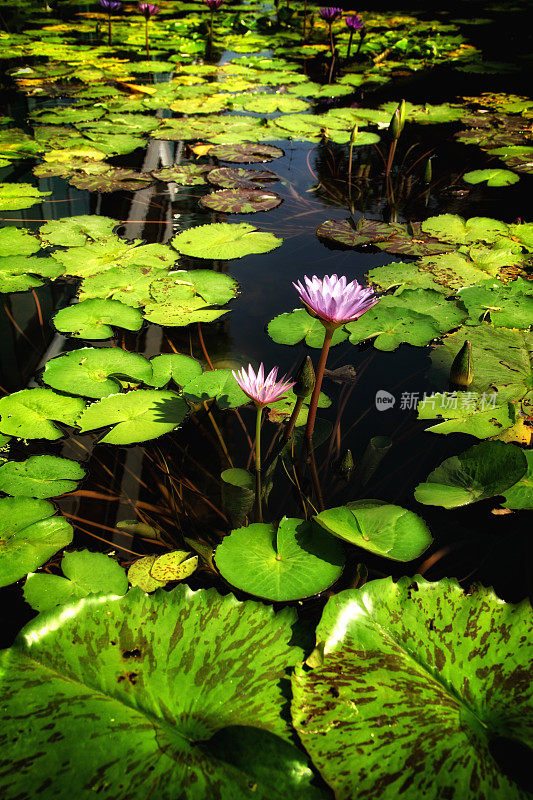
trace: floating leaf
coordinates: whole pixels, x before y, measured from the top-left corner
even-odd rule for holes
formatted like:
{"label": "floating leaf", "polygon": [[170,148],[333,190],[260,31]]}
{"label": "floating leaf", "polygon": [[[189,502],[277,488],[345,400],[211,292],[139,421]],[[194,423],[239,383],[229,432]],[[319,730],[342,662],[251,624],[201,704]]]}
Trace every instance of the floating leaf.
{"label": "floating leaf", "polygon": [[[531,689],[531,610],[524,604],[514,606],[503,603],[492,591],[479,587],[466,596],[454,579],[431,582],[418,578],[402,578],[396,584],[389,578],[368,582],[361,589],[344,591],[329,599],[317,630],[317,641],[323,644],[323,663],[310,670],[298,667],[293,677],[292,719],[296,731],[318,770],[339,798],[403,797],[407,800],[420,798],[459,797],[525,800],[528,794],[514,783],[492,755],[491,743],[500,737],[511,738],[524,748],[530,745]],[[398,741],[402,741],[402,756],[398,761]],[[487,646],[487,640],[499,642],[498,647]]]}
{"label": "floating leaf", "polygon": [[0,253],[2,258],[13,256],[23,256],[25,257],[33,255],[40,250],[40,244],[38,239],[26,230],[13,227],[4,227],[0,229]]}
{"label": "floating leaf", "polygon": [[54,279],[60,277],[63,273],[62,267],[52,258],[33,256],[28,257],[18,256],[0,257],[0,292],[6,293],[24,291],[44,285],[41,278],[45,277]]}
{"label": "floating leaf", "polygon": [[467,339],[471,342],[474,371],[473,382],[469,388],[485,395],[485,399],[488,403],[489,396],[497,393],[498,405],[508,401],[519,402],[526,411],[533,408],[532,368],[533,358],[533,334],[517,330],[498,328],[484,323],[474,327],[469,326],[445,337],[441,345],[433,349],[431,356],[435,371],[440,374],[439,380],[445,379],[447,382],[453,360]]}
{"label": "floating leaf", "polygon": [[79,398],[65,396],[47,388],[22,389],[21,391],[0,398],[0,431],[8,435],[31,439],[38,438],[53,440],[61,438],[64,434],[51,420],[71,426],[75,425],[79,416],[85,408],[85,401]]}
{"label": "floating leaf", "polygon": [[152,176],[117,167],[107,167],[105,171],[97,170],[86,170],[74,173],[69,179],[69,183],[79,189],[94,192],[108,193],[120,191],[134,192],[146,188],[153,182]]}
{"label": "floating leaf", "polygon": [[21,462],[9,461],[0,466],[0,491],[13,496],[22,496],[42,499],[59,496],[75,489],[79,481],[85,477],[85,471],[76,461],[51,455],[34,455]]}
{"label": "floating leaf", "polygon": [[503,493],[505,501],[502,505],[507,508],[515,510],[533,510],[533,450],[523,451],[527,462],[527,470],[521,479]]}
{"label": "floating leaf", "polygon": [[88,299],[73,305],[68,306],[56,313],[53,319],[56,329],[62,333],[68,333],[76,338],[91,339],[105,339],[113,336],[113,326],[135,331],[142,327],[143,319],[141,312],[116,300],[98,299]]}
{"label": "floating leaf", "polygon": [[156,243],[145,245],[138,241],[129,243],[119,237],[113,236],[105,240],[89,243],[82,247],[71,247],[67,250],[54,252],[54,257],[64,266],[65,274],[85,278],[120,266],[124,267],[132,265],[150,268],[168,269],[175,263],[178,257],[172,249],[164,245]]}
{"label": "floating leaf", "polygon": [[[261,729],[290,742],[290,728],[281,713],[285,702],[281,681],[292,666],[303,657],[301,649],[289,645],[296,614],[287,609],[275,615],[272,608],[250,601],[242,604],[230,595],[223,598],[214,590],[194,592],[182,584],[172,591],[149,596],[136,589],[122,598],[85,598],[76,604],[48,612],[26,626],[13,647],[1,654],[1,688],[4,716],[4,755],[9,763],[18,763],[21,747],[16,733],[25,717],[31,725],[34,756],[26,769],[5,769],[1,783],[4,796],[28,793],[45,782],[41,795],[45,800],[57,796],[55,760],[66,758],[73,768],[67,791],[81,797],[103,784],[107,793],[119,799],[152,791],[202,797],[220,796],[264,800],[316,797],[310,785],[312,774],[301,761],[290,761],[292,780],[280,782],[278,748],[261,748],[261,760],[239,761],[240,747],[233,748],[230,762],[209,753],[209,739],[218,731],[235,725]],[[125,760],[131,767],[124,773]],[[136,758],[142,749],[142,763]],[[198,638],[200,620],[203,634]]]}
{"label": "floating leaf", "polygon": [[421,270],[418,262],[412,263],[395,262],[370,270],[367,274],[367,280],[379,289],[386,291],[392,288],[397,288],[395,294],[399,294],[405,289],[429,289],[445,293],[448,287],[443,287],[433,276],[429,271]]}
{"label": "floating leaf", "polygon": [[431,395],[419,402],[417,407],[419,420],[437,419],[442,421],[426,429],[431,432],[445,434],[456,432],[472,435],[479,439],[484,439],[497,436],[515,423],[515,414],[513,405],[509,402],[493,407],[481,394],[474,392],[455,392]]}
{"label": "floating leaf", "polygon": [[0,210],[18,210],[28,208],[42,202],[42,198],[49,196],[52,192],[41,192],[30,184],[24,183],[0,183]]}
{"label": "floating leaf", "polygon": [[78,295],[80,302],[89,299],[101,299],[118,301],[128,306],[139,307],[151,301],[150,288],[152,282],[166,273],[166,267],[146,267],[139,265],[119,266],[83,279]]}
{"label": "floating leaf", "polygon": [[85,550],[65,553],[61,565],[64,577],[51,574],[35,573],[28,576],[24,588],[24,599],[36,610],[40,612],[47,611],[59,605],[74,601],[92,594],[103,594],[121,596],[125,594],[128,588],[128,582],[125,571],[115,560],[104,554]]}
{"label": "floating leaf", "polygon": [[196,227],[182,232],[172,239],[171,244],[182,253],[189,256],[221,260],[238,258],[251,254],[266,253],[282,245],[282,239],[276,237],[272,234],[258,231],[253,225],[246,223],[213,223],[213,224]]}
{"label": "floating leaf", "polygon": [[326,510],[319,513],[314,519],[331,534],[372,553],[398,561],[409,561],[421,555],[431,544],[432,538],[426,524],[418,515],[401,507],[373,500],[362,500],[349,503],[345,506]]}
{"label": "floating leaf", "polygon": [[149,380],[145,380],[144,383],[155,388],[164,388],[172,379],[178,386],[183,386],[203,373],[201,365],[197,360],[185,355],[171,353],[173,354],[163,354],[153,357],[150,362],[153,371],[152,376]]}
{"label": "floating leaf", "polygon": [[[296,344],[303,340],[309,347],[322,348],[325,334],[325,328],[318,318],[310,316],[305,309],[297,309],[291,312],[279,315],[269,322],[267,329],[268,334],[276,343],[290,345]],[[333,334],[332,345],[336,345],[347,338],[348,334],[344,327],[338,327]]]}
{"label": "floating leaf", "polygon": [[477,444],[460,454],[447,459],[436,469],[428,475],[427,482],[419,484],[415,490],[415,497],[421,504],[441,506],[448,509],[466,505],[502,494],[524,476],[527,468],[527,462],[523,451],[515,445],[497,441],[490,441]]}
{"label": "floating leaf", "polygon": [[481,170],[476,170],[468,172],[463,175],[463,180],[468,183],[473,184],[477,184],[486,182],[488,187],[501,187],[511,185],[519,181],[519,176],[511,171],[504,169],[485,169]]}
{"label": "floating leaf", "polygon": [[56,510],[52,504],[45,500],[22,497],[0,499],[0,586],[8,586],[43,564],[60,549],[71,543],[73,535],[72,528],[63,516],[55,516]]}
{"label": "floating leaf", "polygon": [[466,245],[481,242],[492,243],[508,233],[508,226],[504,223],[490,218],[480,217],[474,217],[466,220],[455,214],[444,214],[439,216],[430,218],[424,221],[421,226],[423,232],[445,243]]}
{"label": "floating leaf", "polygon": [[280,149],[271,145],[265,145],[253,143],[218,145],[210,150],[210,155],[214,156],[220,160],[232,162],[247,163],[251,163],[268,162],[276,158],[282,157],[285,153]]}
{"label": "floating leaf", "polygon": [[221,409],[237,407],[248,403],[249,399],[240,388],[235,379],[230,369],[216,369],[204,373],[185,385],[183,389],[183,395],[190,403],[203,403],[214,398]]}
{"label": "floating leaf", "polygon": [[488,281],[461,290],[457,295],[466,307],[473,322],[488,320],[496,327],[503,327],[528,329],[533,323],[533,287],[532,282],[520,278],[508,284],[504,284],[499,281]]}
{"label": "floating leaf", "polygon": [[255,523],[232,531],[215,550],[215,562],[222,575],[229,583],[246,592],[272,601],[289,601],[311,596],[322,592],[340,577],[345,561],[342,546],[313,523],[284,517],[277,528],[272,524]]}
{"label": "floating leaf", "polygon": [[192,554],[186,551],[175,550],[164,554],[155,558],[150,570],[150,573],[156,580],[164,582],[183,580],[193,574],[197,567],[198,563],[198,556],[193,556],[189,558]]}
{"label": "floating leaf", "polygon": [[47,222],[39,228],[39,237],[47,244],[68,247],[81,247],[90,242],[108,239],[113,233],[118,224],[117,220],[105,216],[89,215],[80,215]]}
{"label": "floating leaf", "polygon": [[219,168],[211,169],[207,176],[209,183],[225,188],[252,189],[259,187],[263,187],[279,180],[279,176],[268,170],[250,170],[242,168],[220,167]]}
{"label": "floating leaf", "polygon": [[458,326],[465,318],[464,313],[453,303],[446,300],[440,293],[429,290],[417,289],[404,291],[399,295],[383,297],[378,304],[354,322],[347,323],[345,327],[350,333],[350,341],[355,344],[367,338],[373,338],[376,349],[387,351],[393,350],[403,342],[422,347],[452,328]]}
{"label": "floating leaf", "polygon": [[268,211],[280,205],[282,201],[278,195],[269,191],[257,189],[224,189],[202,197],[201,202],[202,205],[215,211],[227,213],[254,213],[260,211]]}
{"label": "floating leaf", "polygon": [[186,164],[176,164],[172,166],[159,169],[152,171],[153,177],[162,182],[172,182],[182,186],[200,185],[205,183],[206,174],[211,169],[208,165]]}
{"label": "floating leaf", "polygon": [[234,279],[223,273],[212,270],[193,270],[189,271],[176,271],[155,280],[150,286],[150,300],[145,303],[144,316],[150,321],[158,324],[170,326],[181,326],[196,322],[207,322],[218,318],[227,311],[209,307],[215,305],[221,305],[226,303],[237,295],[238,285]]}
{"label": "floating leaf", "polygon": [[253,94],[245,95],[243,99],[239,102],[239,106],[246,110],[262,114],[268,114],[276,112],[287,113],[299,112],[309,108],[309,103],[289,95],[277,94]]}
{"label": "floating leaf", "polygon": [[116,377],[149,383],[152,377],[152,368],[150,362],[140,354],[128,352],[118,347],[109,348],[81,348],[54,358],[47,362],[43,375],[44,382],[56,390],[93,398],[102,398],[121,390],[121,383]]}
{"label": "floating leaf", "polygon": [[114,426],[98,441],[109,444],[124,445],[147,441],[158,437],[177,428],[186,416],[189,410],[185,401],[174,392],[161,390],[136,390],[121,394],[111,395],[89,405],[79,418],[78,424],[82,432],[92,431],[103,427]]}

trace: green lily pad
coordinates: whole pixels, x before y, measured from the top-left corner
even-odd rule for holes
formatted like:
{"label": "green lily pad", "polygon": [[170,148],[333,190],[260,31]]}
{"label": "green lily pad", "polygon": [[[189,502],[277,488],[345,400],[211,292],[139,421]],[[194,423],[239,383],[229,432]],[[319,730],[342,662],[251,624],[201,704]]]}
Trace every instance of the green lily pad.
{"label": "green lily pad", "polygon": [[53,318],[53,322],[57,330],[62,333],[68,333],[76,338],[89,339],[106,339],[113,336],[113,326],[133,331],[139,330],[143,323],[143,316],[139,310],[126,305],[116,300],[100,299],[88,299],[60,310]]}
{"label": "green lily pad", "polygon": [[[492,590],[478,587],[466,596],[457,582],[449,578],[435,583],[405,577],[394,583],[391,578],[373,581],[358,589],[341,592],[329,600],[317,629],[317,642],[323,643],[323,658],[314,669],[297,668],[293,677],[292,720],[297,733],[321,775],[340,799],[402,797],[407,800],[461,797],[524,800],[529,794],[514,783],[492,755],[491,744],[500,737],[511,738],[525,747],[531,744],[531,613],[526,604],[508,605],[495,596]],[[398,761],[398,741],[402,741],[402,754]],[[487,642],[498,642],[497,648]]]}
{"label": "green lily pad", "polygon": [[[291,312],[280,314],[269,322],[267,328],[268,334],[276,343],[290,345],[296,344],[303,340],[309,346],[315,348],[321,348],[324,342],[325,328],[318,318],[313,317],[304,309],[297,309]],[[348,334],[344,327],[340,327],[335,330],[332,340],[333,346],[347,339]]]}
{"label": "green lily pad", "polygon": [[473,184],[477,184],[486,182],[488,187],[501,187],[516,184],[519,180],[519,176],[509,170],[503,169],[486,169],[482,170],[476,170],[468,172],[463,175],[463,180],[468,183]]}
{"label": "green lily pad", "polygon": [[152,368],[150,362],[140,354],[128,352],[118,347],[109,348],[81,348],[56,357],[47,362],[43,375],[43,381],[54,389],[91,398],[101,398],[120,391],[121,383],[115,376],[147,383],[152,377]]}
{"label": "green lily pad", "polygon": [[26,257],[20,256],[0,257],[0,293],[17,292],[35,288],[43,285],[42,277],[54,279],[63,275],[63,268],[52,258],[33,256]]}
{"label": "green lily pad", "polygon": [[340,577],[345,561],[342,546],[313,523],[284,517],[277,528],[272,524],[256,523],[232,531],[215,550],[215,562],[222,575],[229,583],[246,592],[273,601],[289,601],[311,596],[322,592]]}
{"label": "green lily pad", "polygon": [[223,189],[202,197],[200,201],[202,205],[215,211],[227,213],[243,213],[247,214],[262,211],[268,211],[280,205],[282,201],[278,195],[268,190],[254,189]]}
{"label": "green lily pad", "polygon": [[84,278],[81,284],[78,294],[80,302],[90,299],[96,299],[113,300],[135,308],[142,306],[151,301],[150,287],[153,282],[166,273],[166,267],[146,267],[139,265],[130,265],[111,268],[95,275]]}
{"label": "green lily pad", "polygon": [[487,243],[492,243],[508,233],[508,226],[504,223],[490,218],[480,217],[474,217],[466,220],[455,214],[444,214],[439,216],[430,218],[424,221],[421,226],[423,232],[445,243],[465,245],[482,242]]}
{"label": "green lily pad", "polygon": [[502,505],[507,508],[515,510],[533,510],[533,450],[525,450],[524,453],[527,463],[527,471],[518,482],[502,493],[506,500]]}
{"label": "green lily pad", "polygon": [[441,293],[430,290],[418,289],[403,291],[400,295],[384,296],[379,303],[354,322],[347,323],[345,327],[350,333],[350,341],[355,344],[371,337],[377,350],[392,351],[403,342],[417,346],[423,346],[452,328],[459,326],[465,318],[465,314],[452,302],[446,300]]}
{"label": "green lily pad", "polygon": [[409,561],[421,555],[431,545],[432,537],[424,521],[416,514],[401,507],[384,503],[380,501],[363,500],[353,502],[348,505],[322,511],[313,518],[325,529],[335,536],[372,553],[397,561]]}
{"label": "green lily pad", "polygon": [[246,223],[214,223],[192,228],[182,232],[172,239],[171,243],[177,250],[185,255],[218,260],[225,260],[239,258],[251,254],[257,254],[269,252],[281,245],[283,240],[270,233],[264,233],[257,230],[253,225]]}
{"label": "green lily pad", "polygon": [[469,388],[485,395],[487,402],[493,394],[497,394],[497,403],[501,404],[508,401],[519,403],[527,414],[529,409],[533,409],[533,382],[532,375],[533,353],[533,334],[528,332],[503,328],[496,328],[486,323],[459,329],[456,333],[450,334],[443,339],[442,344],[432,350],[431,355],[434,370],[438,375],[440,381],[448,379],[453,360],[467,339],[471,342],[474,371],[473,381]]}
{"label": "green lily pad", "polygon": [[420,269],[418,263],[395,262],[370,270],[367,274],[368,281],[380,290],[387,291],[392,288],[396,288],[395,294],[399,294],[405,289],[431,289],[431,290],[446,293],[447,289],[437,282],[431,273]]}
{"label": "green lily pad", "polygon": [[164,388],[172,379],[177,385],[183,386],[202,374],[202,368],[200,363],[195,359],[185,355],[172,353],[158,355],[151,359],[150,363],[152,367],[152,377],[148,380],[144,380],[144,383],[155,388]]}
{"label": "green lily pad", "polygon": [[[75,604],[45,613],[25,627],[14,646],[1,654],[1,689],[8,749],[3,752],[10,763],[18,763],[20,753],[17,733],[25,717],[32,729],[32,758],[26,770],[6,769],[1,784],[5,797],[30,793],[45,782],[40,793],[43,799],[90,795],[98,785],[119,799],[156,790],[173,796],[183,792],[192,799],[219,796],[241,800],[282,800],[287,797],[311,798],[318,796],[310,784],[312,773],[290,742],[290,727],[280,714],[285,704],[282,680],[287,672],[302,656],[301,649],[289,645],[296,614],[288,609],[276,614],[267,605],[251,602],[241,603],[231,596],[222,597],[214,590],[194,592],[182,584],[175,589],[148,597],[136,588],[122,598],[86,597]],[[271,734],[266,746],[258,748],[262,758],[242,757],[242,747],[229,747],[228,762],[223,747],[209,751],[211,736],[234,725],[260,729],[251,735]],[[67,759],[73,770],[64,790],[54,785],[56,759]],[[280,774],[280,765],[291,764],[288,777]],[[267,744],[281,736],[281,749]],[[198,620],[203,621],[201,642],[198,638]],[[87,713],[93,722],[87,726]]]}
{"label": "green lily pad", "polygon": [[52,192],[42,192],[30,184],[24,183],[0,183],[0,210],[18,210],[28,208],[42,202],[42,198],[50,196]]}
{"label": "green lily pad", "polygon": [[14,227],[4,227],[0,229],[0,253],[2,258],[17,256],[25,257],[33,255],[40,250],[40,244],[38,239],[26,230]]}
{"label": "green lily pad", "polygon": [[40,612],[47,611],[65,603],[74,601],[92,594],[102,594],[120,596],[124,595],[129,587],[125,571],[117,562],[107,555],[84,550],[64,554],[61,565],[64,577],[51,574],[37,573],[30,574],[26,580],[24,588],[24,597],[31,607]]}
{"label": "green lily pad", "polygon": [[186,402],[173,391],[146,389],[131,391],[127,393],[111,395],[89,405],[78,419],[78,424],[82,432],[92,431],[103,427],[114,426],[98,441],[109,444],[126,445],[141,442],[156,438],[177,428],[185,418],[189,409]]}
{"label": "green lily pad", "polygon": [[108,167],[103,170],[98,169],[96,170],[90,169],[75,173],[69,178],[69,183],[79,189],[93,192],[108,193],[120,191],[133,192],[146,188],[153,183],[153,178],[149,175],[117,167]]}
{"label": "green lily pad", "polygon": [[85,401],[80,398],[64,396],[48,388],[35,388],[22,390],[0,398],[0,432],[13,436],[30,439],[41,438],[52,440],[59,439],[64,435],[62,430],[52,423],[56,421],[71,426],[75,426],[79,416],[85,408]]}
{"label": "green lily pad", "polygon": [[504,249],[488,250],[479,246],[479,248],[470,248],[468,252],[456,252],[432,255],[419,259],[418,268],[423,272],[431,275],[436,282],[450,293],[454,290],[458,290],[486,280],[489,276],[495,279],[502,271],[502,267],[518,264],[523,260],[520,255],[510,253]]}
{"label": "green lily pad", "polygon": [[513,405],[509,403],[495,406],[487,402],[487,398],[476,392],[452,392],[432,395],[419,402],[417,407],[419,420],[436,419],[442,421],[426,429],[431,432],[445,434],[457,432],[472,435],[479,439],[484,439],[497,436],[515,423],[515,413]]}
{"label": "green lily pad", "polygon": [[221,409],[234,408],[248,403],[249,399],[236,382],[231,370],[227,369],[216,369],[204,373],[186,384],[183,388],[183,397],[193,404],[203,403],[215,399]]}
{"label": "green lily pad", "polygon": [[177,254],[169,247],[156,243],[146,245],[139,241],[129,243],[119,237],[113,236],[105,240],[88,243],[83,247],[71,247],[67,250],[54,252],[54,257],[63,265],[66,274],[82,278],[95,275],[118,266],[126,267],[132,265],[147,268],[153,267],[161,269],[169,269],[177,260]]}
{"label": "green lily pad", "polygon": [[520,278],[508,284],[504,284],[499,281],[489,281],[462,289],[457,295],[466,307],[473,322],[490,321],[496,327],[503,327],[528,329],[533,323],[533,284],[529,281]]}
{"label": "green lily pad", "polygon": [[22,496],[42,499],[59,496],[76,489],[78,482],[84,478],[86,472],[76,461],[51,455],[34,455],[21,462],[13,461],[8,461],[0,466],[0,491],[13,496]]}
{"label": "green lily pad", "polygon": [[[432,105],[427,103],[423,105],[416,105],[406,101],[405,106],[405,116],[407,121],[422,124],[433,124],[446,123],[456,121],[460,121],[464,115],[464,108],[458,105],[452,105],[445,103],[438,105]],[[398,105],[394,100],[381,105],[381,109],[393,115]]]}
{"label": "green lily pad", "polygon": [[225,304],[237,295],[238,285],[234,279],[223,273],[212,270],[192,270],[190,271],[177,271],[156,279],[150,284],[150,300],[145,302],[144,315],[146,319],[157,324],[169,326],[182,326],[197,322],[209,322],[228,312],[211,306]]}
{"label": "green lily pad", "polygon": [[82,247],[86,244],[91,242],[108,239],[113,233],[118,224],[117,220],[105,216],[89,215],[79,215],[46,222],[39,230],[39,236],[45,244],[69,247]]}
{"label": "green lily pad", "polygon": [[8,498],[0,499],[0,586],[8,586],[43,564],[60,549],[72,541],[73,533],[72,528],[63,516],[55,516],[56,510],[52,503],[42,499],[35,499],[24,497]]}
{"label": "green lily pad", "polygon": [[209,183],[225,188],[250,189],[263,188],[271,183],[279,180],[279,176],[269,170],[251,170],[242,168],[222,167],[209,170],[207,177]]}
{"label": "green lily pad", "polygon": [[267,114],[277,112],[286,113],[290,113],[303,111],[309,108],[309,103],[290,95],[278,94],[248,94],[238,105],[246,110],[262,114]]}
{"label": "green lily pad", "polygon": [[246,470],[237,468],[230,468],[221,473],[222,482],[221,487],[222,504],[224,508],[228,513],[232,524],[238,526],[243,525],[247,516],[252,509],[255,501],[255,478],[251,473]]}
{"label": "green lily pad", "polygon": [[210,150],[210,155],[224,161],[243,163],[252,163],[269,162],[276,158],[282,157],[285,153],[280,149],[271,145],[265,145],[254,143],[217,145]]}
{"label": "green lily pad", "polygon": [[448,509],[466,505],[499,495],[512,486],[526,474],[527,462],[523,451],[515,445],[497,441],[490,441],[477,444],[460,454],[447,459],[436,469],[428,475],[427,482],[419,484],[415,490],[415,499],[422,504],[441,506]]}

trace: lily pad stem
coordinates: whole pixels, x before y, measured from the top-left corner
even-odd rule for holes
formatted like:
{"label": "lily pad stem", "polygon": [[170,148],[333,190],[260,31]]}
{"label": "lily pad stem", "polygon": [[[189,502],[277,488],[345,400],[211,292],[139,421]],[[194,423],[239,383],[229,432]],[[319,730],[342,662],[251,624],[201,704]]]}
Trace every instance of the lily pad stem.
{"label": "lily pad stem", "polygon": [[112,42],[112,36],[111,17],[111,13],[109,13],[108,16],[108,45],[111,46]]}
{"label": "lily pad stem", "polygon": [[149,36],[148,29],[149,21],[147,18],[145,21],[145,39],[146,55],[148,59],[150,55],[149,44]]}
{"label": "lily pad stem", "polygon": [[263,406],[257,405],[255,444],[255,461],[256,483],[256,493],[257,515],[258,523],[263,521],[262,517],[261,476],[261,424],[262,420]]}
{"label": "lily pad stem", "polygon": [[350,31],[350,35],[347,50],[346,60],[348,60],[350,56],[351,46],[352,46],[353,34],[354,33],[353,29],[351,30]]}
{"label": "lily pad stem", "polygon": [[334,331],[336,327],[323,321],[325,332],[324,341],[316,373],[315,383],[310,402],[308,416],[306,425],[305,436],[309,443],[312,439],[315,423],[319,397],[327,359]]}

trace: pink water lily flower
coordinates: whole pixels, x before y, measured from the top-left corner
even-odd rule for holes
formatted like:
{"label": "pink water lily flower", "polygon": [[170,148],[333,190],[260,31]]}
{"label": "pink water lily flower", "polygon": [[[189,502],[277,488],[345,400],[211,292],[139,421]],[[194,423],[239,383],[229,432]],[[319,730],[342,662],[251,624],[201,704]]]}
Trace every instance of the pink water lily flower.
{"label": "pink water lily flower", "polygon": [[282,399],[286,394],[288,390],[294,386],[294,382],[287,381],[285,376],[277,381],[278,368],[275,366],[265,378],[264,367],[263,363],[261,363],[256,375],[250,364],[247,371],[243,366],[239,372],[233,371],[232,374],[243,392],[260,407],[268,405]]}
{"label": "pink water lily flower", "polygon": [[159,9],[157,5],[148,3],[139,3],[139,10],[141,14],[143,14],[146,20],[158,13]]}
{"label": "pink water lily flower", "polygon": [[336,274],[319,279],[316,275],[311,278],[304,276],[305,287],[300,280],[293,284],[298,292],[301,300],[311,315],[319,317],[322,321],[336,327],[355,320],[375,305],[380,299],[374,292],[372,288],[364,288],[355,280],[348,282],[345,276],[339,278]]}

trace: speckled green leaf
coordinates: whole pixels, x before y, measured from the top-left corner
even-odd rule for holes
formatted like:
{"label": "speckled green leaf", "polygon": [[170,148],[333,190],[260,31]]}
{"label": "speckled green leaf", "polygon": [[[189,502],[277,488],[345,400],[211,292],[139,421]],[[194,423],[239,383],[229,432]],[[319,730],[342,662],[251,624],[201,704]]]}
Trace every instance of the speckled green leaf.
{"label": "speckled green leaf", "polygon": [[135,308],[142,306],[151,300],[150,289],[152,282],[166,273],[166,267],[147,267],[140,265],[127,265],[114,267],[95,275],[84,277],[79,290],[79,300],[96,299],[114,300]]}
{"label": "speckled green leaf", "polygon": [[499,281],[485,281],[484,283],[461,290],[458,296],[469,312],[472,322],[489,321],[496,327],[504,327],[528,329],[533,323],[533,285],[531,281],[519,278],[505,285]]}
{"label": "speckled green leaf", "polygon": [[97,340],[113,337],[113,326],[135,331],[140,329],[144,321],[140,311],[116,300],[104,299],[87,299],[60,310],[53,318],[54,326],[62,333],[68,333],[76,338],[91,339]]}
{"label": "speckled green leaf", "polygon": [[223,188],[232,188],[255,189],[259,187],[267,186],[271,183],[279,180],[279,176],[269,170],[254,170],[241,168],[223,167],[211,169],[206,178],[210,183]]}
{"label": "speckled green leaf", "polygon": [[177,164],[170,167],[166,167],[158,169],[152,172],[153,177],[162,182],[172,182],[182,186],[202,185],[206,179],[206,174],[210,169],[209,165],[186,164]]}
{"label": "speckled green leaf", "polygon": [[41,192],[30,184],[24,183],[0,183],[0,210],[16,210],[25,209],[42,202],[42,199],[50,195],[52,192]]}
{"label": "speckled green leaf", "polygon": [[137,587],[149,593],[165,586],[167,582],[166,580],[159,580],[151,575],[151,569],[153,565],[158,557],[157,555],[150,555],[136,560],[129,568],[127,576],[132,587]]}
{"label": "speckled green leaf", "polygon": [[201,198],[201,204],[206,207],[218,212],[227,213],[243,213],[247,214],[270,210],[280,205],[282,201],[278,195],[271,191],[258,189],[240,189],[223,189],[207,195]]}
{"label": "speckled green leaf", "polygon": [[189,410],[186,402],[173,391],[149,389],[141,389],[108,396],[89,405],[78,419],[78,424],[82,432],[92,431],[104,427],[113,426],[111,430],[99,440],[104,443],[119,445],[124,445],[147,441],[156,438],[177,428],[185,418]]}
{"label": "speckled green leaf", "polygon": [[59,356],[47,362],[43,375],[44,382],[57,390],[93,398],[101,398],[121,390],[121,384],[117,377],[127,380],[131,379],[141,382],[149,382],[152,377],[152,368],[150,362],[140,354],[128,352],[118,347],[109,348],[81,348]]}
{"label": "speckled green leaf", "polygon": [[81,398],[67,397],[58,393],[50,388],[40,388],[24,389],[7,396],[0,398],[0,431],[6,434],[28,439],[39,438],[54,440],[63,437],[63,432],[52,421],[56,421],[71,426],[75,425],[86,404]]}
{"label": "speckled green leaf", "polygon": [[8,461],[0,466],[0,491],[13,496],[22,496],[36,498],[45,498],[56,497],[76,489],[77,483],[85,477],[85,471],[77,462],[70,459],[44,454],[46,455],[34,455],[23,461]]}
{"label": "speckled green leaf", "polygon": [[0,500],[0,586],[6,586],[16,581],[43,564],[56,552],[71,542],[73,534],[71,526],[64,517],[55,515],[57,510],[51,503],[43,499],[34,499],[26,497],[7,497]]}
{"label": "speckled green leaf", "polygon": [[192,556],[191,552],[178,550],[174,550],[157,557],[150,568],[150,573],[153,578],[165,582],[183,580],[193,574],[197,567],[198,563],[198,556]]}
{"label": "speckled green leaf", "polygon": [[499,495],[512,486],[526,474],[527,462],[523,451],[517,445],[496,441],[489,441],[477,444],[460,454],[447,459],[428,475],[427,481],[418,485],[415,490],[415,499],[422,504],[441,506],[448,509],[466,505]]}
{"label": "speckled green leaf", "polygon": [[68,247],[81,247],[89,242],[108,239],[112,234],[114,229],[118,224],[117,220],[105,216],[89,215],[79,215],[50,221],[41,226],[39,233],[42,240],[47,244]]}
{"label": "speckled green leaf", "polygon": [[329,600],[317,630],[317,642],[324,642],[324,663],[308,671],[298,667],[293,677],[292,719],[301,740],[325,780],[343,800],[467,798],[471,800],[527,800],[530,796],[503,773],[489,749],[492,738],[508,737],[530,747],[533,743],[532,617],[529,605],[511,606],[500,601],[492,591],[479,587],[467,596],[453,579],[432,583],[419,579],[402,578],[396,585],[388,578],[368,583],[360,589],[342,592]]}
{"label": "speckled green leaf", "polygon": [[289,726],[280,714],[285,704],[282,681],[288,669],[303,657],[301,649],[289,645],[296,614],[290,609],[274,614],[272,608],[253,602],[239,603],[232,595],[222,597],[214,590],[193,592],[183,585],[171,591],[149,596],[135,588],[122,598],[89,598],[41,615],[23,630],[12,649],[2,652],[0,678],[2,696],[0,738],[4,760],[0,776],[3,797],[7,800],[38,793],[40,797],[65,800],[97,794],[104,800],[115,800],[152,795],[164,800],[180,797],[193,800],[218,797],[222,800],[286,800],[287,796],[306,798],[310,771],[300,767],[291,793],[283,780],[281,791],[262,780],[260,766],[237,761],[237,767],[204,749],[212,735],[229,726],[252,726],[290,740]]}
{"label": "speckled green leaf", "polygon": [[438,419],[438,423],[426,428],[427,431],[444,434],[458,432],[472,435],[480,439],[495,437],[514,424],[516,415],[512,403],[507,403],[492,406],[479,392],[466,392],[439,393],[426,397],[417,404],[418,418],[423,420]]}
{"label": "speckled green leaf", "polygon": [[211,149],[210,154],[223,161],[243,163],[252,163],[269,162],[284,155],[283,151],[275,146],[251,143],[241,144],[218,145]]}

